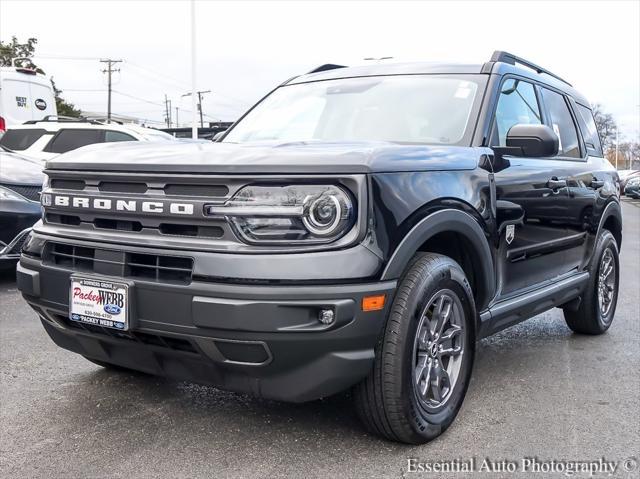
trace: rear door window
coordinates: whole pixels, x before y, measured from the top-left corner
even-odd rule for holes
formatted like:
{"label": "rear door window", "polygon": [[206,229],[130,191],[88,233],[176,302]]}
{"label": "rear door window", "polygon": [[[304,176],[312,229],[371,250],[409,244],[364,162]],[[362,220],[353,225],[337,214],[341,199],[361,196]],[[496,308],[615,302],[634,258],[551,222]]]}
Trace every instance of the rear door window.
{"label": "rear door window", "polygon": [[63,129],[58,132],[44,150],[45,152],[56,153],[64,153],[86,145],[104,142],[104,130],[96,129]]}
{"label": "rear door window", "polygon": [[0,145],[1,145],[11,150],[17,151],[21,151],[25,150],[35,143],[40,138],[47,133],[45,129],[8,129],[0,139]]}
{"label": "rear door window", "polygon": [[574,103],[576,107],[578,123],[584,139],[586,148],[589,155],[602,157],[603,156],[601,144],[593,114],[591,109],[582,105]]}
{"label": "rear door window", "polygon": [[107,130],[105,133],[105,142],[111,142],[132,141],[136,141],[136,139],[130,135],[122,132],[117,131]]}
{"label": "rear door window", "polygon": [[559,145],[558,156],[562,157],[577,158],[581,157],[577,130],[567,102],[564,96],[560,94],[545,88],[541,88],[544,103],[549,116],[549,125],[559,137]]}

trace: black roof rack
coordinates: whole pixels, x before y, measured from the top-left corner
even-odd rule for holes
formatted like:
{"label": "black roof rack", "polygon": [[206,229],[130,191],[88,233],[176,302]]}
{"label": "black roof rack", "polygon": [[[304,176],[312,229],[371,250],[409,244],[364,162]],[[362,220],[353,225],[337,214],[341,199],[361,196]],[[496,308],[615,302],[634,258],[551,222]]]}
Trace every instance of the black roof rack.
{"label": "black roof rack", "polygon": [[34,124],[42,122],[76,123],[103,124],[98,121],[91,119],[83,117],[73,117],[52,115],[48,115],[39,120],[32,120],[26,121],[22,124]]}
{"label": "black roof rack", "polygon": [[330,64],[324,64],[320,66],[319,66],[312,70],[306,73],[309,74],[318,73],[324,71],[342,68],[346,68],[346,66],[344,65]]}
{"label": "black roof rack", "polygon": [[562,78],[555,74],[533,63],[522,58],[507,52],[501,51],[494,51],[494,52],[489,62],[500,62],[509,64],[514,65],[519,64],[529,68],[539,73],[543,73],[553,77],[570,86],[572,86],[571,84]]}

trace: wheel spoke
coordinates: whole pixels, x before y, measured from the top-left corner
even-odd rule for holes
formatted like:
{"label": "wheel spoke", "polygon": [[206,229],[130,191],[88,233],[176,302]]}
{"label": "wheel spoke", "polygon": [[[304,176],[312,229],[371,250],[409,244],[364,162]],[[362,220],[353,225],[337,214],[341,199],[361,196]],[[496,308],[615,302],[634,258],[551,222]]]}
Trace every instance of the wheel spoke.
{"label": "wheel spoke", "polygon": [[440,365],[433,367],[431,382],[430,380],[431,392],[434,400],[439,403],[442,401],[441,378],[442,380],[441,373],[442,369]]}
{"label": "wheel spoke", "polygon": [[445,325],[448,321],[450,317],[452,309],[452,304],[449,298],[443,295],[439,298],[439,302],[437,306],[436,319],[436,324],[434,333],[440,336],[442,333]]}
{"label": "wheel spoke", "polygon": [[441,335],[440,340],[441,343],[452,340],[458,336],[461,332],[461,327],[459,326],[454,325],[449,329],[445,332],[445,333]]}
{"label": "wheel spoke", "polygon": [[427,324],[427,319],[425,318],[420,330],[418,338],[418,348],[422,351],[427,349],[427,344],[431,339],[431,332]]}
{"label": "wheel spoke", "polygon": [[427,372],[425,378],[424,384],[419,387],[421,387],[420,392],[422,396],[426,399],[427,394],[429,387],[431,379],[431,375],[432,371],[431,363],[428,363],[426,367],[427,368]]}
{"label": "wheel spoke", "polygon": [[458,346],[459,347],[444,348],[439,351],[440,356],[448,356],[455,357],[459,355],[462,351],[462,348]]}
{"label": "wheel spoke", "polygon": [[428,354],[419,353],[418,362],[415,368],[415,383],[419,386],[423,377],[425,370],[428,366]]}

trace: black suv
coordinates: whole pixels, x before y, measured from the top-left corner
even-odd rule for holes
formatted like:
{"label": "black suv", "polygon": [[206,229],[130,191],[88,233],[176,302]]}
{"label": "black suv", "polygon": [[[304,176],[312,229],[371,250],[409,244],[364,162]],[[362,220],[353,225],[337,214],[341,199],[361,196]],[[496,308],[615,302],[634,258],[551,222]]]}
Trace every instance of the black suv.
{"label": "black suv", "polygon": [[285,401],[308,401],[353,388],[358,413],[370,430],[396,441],[419,443],[435,438],[451,424],[461,406],[470,379],[477,340],[556,306],[563,309],[568,326],[578,333],[601,334],[610,327],[616,309],[622,224],[617,173],[603,157],[589,102],[561,78],[512,54],[497,52],[482,65],[382,64],[349,68],[329,64],[285,82],[256,104],[216,143],[99,145],[63,155],[47,164],[48,181],[41,197],[45,215],[25,244],[18,269],[18,286],[55,343],[98,364],[205,383]]}

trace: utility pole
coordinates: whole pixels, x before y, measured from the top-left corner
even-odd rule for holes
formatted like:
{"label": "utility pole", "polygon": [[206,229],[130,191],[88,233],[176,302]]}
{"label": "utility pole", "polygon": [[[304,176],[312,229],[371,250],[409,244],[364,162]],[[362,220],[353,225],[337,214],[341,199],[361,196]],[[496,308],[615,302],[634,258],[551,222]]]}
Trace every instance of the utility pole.
{"label": "utility pole", "polygon": [[179,128],[179,108],[177,107],[175,107],[176,117],[176,127]]}
{"label": "utility pole", "polygon": [[108,77],[108,93],[107,116],[107,122],[110,123],[111,121],[111,105],[112,83],[112,73],[121,71],[118,69],[113,69],[113,65],[117,64],[122,62],[122,60],[102,59],[99,61],[102,63],[106,63],[107,65],[106,69],[102,70],[103,73],[107,73]]}
{"label": "utility pole", "polygon": [[[200,125],[201,129],[204,126],[203,121],[202,100],[202,95],[206,93],[210,93],[211,91],[212,90],[207,90],[205,91],[199,91],[195,92],[197,96],[197,111],[199,112],[200,118]],[[192,92],[182,95],[182,97],[188,96],[192,96]]]}
{"label": "utility pole", "polygon": [[166,93],[165,96],[165,119],[167,126],[167,128],[171,128],[172,119],[171,116],[171,109],[172,111],[171,104],[171,100],[168,99]]}
{"label": "utility pole", "polygon": [[202,94],[212,92],[209,90],[205,91],[199,91],[197,92],[198,96],[198,105],[200,116],[200,125],[202,129],[203,127],[203,120],[202,101]]}

